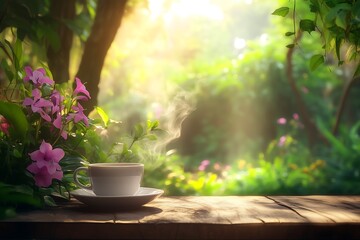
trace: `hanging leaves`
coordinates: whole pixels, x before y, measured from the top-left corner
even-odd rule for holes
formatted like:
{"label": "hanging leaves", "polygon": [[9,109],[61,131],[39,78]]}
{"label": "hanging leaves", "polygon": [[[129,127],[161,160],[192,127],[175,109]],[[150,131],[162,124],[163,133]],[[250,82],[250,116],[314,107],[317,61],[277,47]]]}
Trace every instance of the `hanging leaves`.
{"label": "hanging leaves", "polygon": [[313,71],[317,68],[322,64],[324,63],[324,56],[321,54],[315,54],[317,55],[313,55],[310,60],[310,67],[311,71]]}
{"label": "hanging leaves", "polygon": [[305,31],[309,33],[309,34],[313,31],[315,31],[315,22],[312,20],[307,19],[304,19],[300,20],[300,29],[303,31]]}
{"label": "hanging leaves", "polygon": [[271,14],[274,15],[285,17],[289,12],[289,7],[282,7],[277,9]]}

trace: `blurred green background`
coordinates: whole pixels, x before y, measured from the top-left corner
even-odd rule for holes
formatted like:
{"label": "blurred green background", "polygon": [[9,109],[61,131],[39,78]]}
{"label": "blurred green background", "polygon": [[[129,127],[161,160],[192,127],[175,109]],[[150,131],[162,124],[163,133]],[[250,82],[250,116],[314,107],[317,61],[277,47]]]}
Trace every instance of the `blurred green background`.
{"label": "blurred green background", "polygon": [[[360,90],[358,83],[353,84],[337,133],[332,132],[344,87],[354,71],[353,64],[337,65],[336,57],[327,56],[324,63],[312,72],[308,63],[313,54],[321,54],[323,45],[318,32],[306,33],[299,41],[300,47],[295,49],[292,58],[293,67],[291,73],[303,102],[300,106],[288,80],[286,57],[289,49],[285,46],[292,43],[292,39],[283,35],[292,28],[292,19],[270,15],[273,11],[283,5],[291,5],[293,1],[263,0],[166,0],[130,1],[119,29],[106,56],[99,86],[98,105],[103,108],[110,118],[122,122],[112,124],[98,135],[88,136],[92,146],[85,150],[90,162],[111,161],[106,153],[113,150],[111,143],[123,141],[122,135],[131,132],[133,125],[151,120],[159,120],[162,131],[156,142],[139,144],[136,161],[144,161],[146,165],[143,185],[164,189],[166,195],[253,195],[276,194],[293,195],[316,194],[360,194],[360,139],[359,135],[360,117],[358,94]],[[74,77],[79,64],[89,24],[93,19],[97,1],[86,1],[86,5],[77,3],[77,24],[84,27],[74,36],[70,60],[70,78]],[[25,40],[29,64],[48,63],[42,46],[30,39]],[[304,120],[310,120],[317,130],[309,129]],[[299,14],[305,8],[304,1],[298,1]],[[6,30],[1,35],[12,37],[11,30]],[[308,116],[301,114],[301,108],[305,108]]]}

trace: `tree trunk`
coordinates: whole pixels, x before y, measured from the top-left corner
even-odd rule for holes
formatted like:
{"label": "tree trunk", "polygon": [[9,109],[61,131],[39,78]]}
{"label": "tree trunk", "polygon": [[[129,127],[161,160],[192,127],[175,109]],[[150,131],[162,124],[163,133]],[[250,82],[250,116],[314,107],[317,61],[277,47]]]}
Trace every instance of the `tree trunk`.
{"label": "tree trunk", "polygon": [[90,113],[97,104],[97,99],[99,91],[98,85],[100,80],[100,76],[101,72],[107,52],[110,47],[120,26],[127,0],[99,0],[97,6],[96,15],[90,35],[85,44],[84,51],[79,68],[78,72],[76,76],[86,83],[86,87],[90,93],[91,99],[82,105],[86,109],[85,113]]}
{"label": "tree trunk", "polygon": [[73,19],[75,16],[75,0],[68,0],[64,1],[51,1],[50,13],[53,18],[57,20],[58,24],[57,33],[58,31],[60,42],[60,49],[54,49],[50,46],[48,47],[47,54],[49,67],[53,75],[54,80],[58,83],[68,82],[69,78],[69,62],[70,52],[72,45],[73,37],[73,33],[63,22],[63,20],[68,19]]}

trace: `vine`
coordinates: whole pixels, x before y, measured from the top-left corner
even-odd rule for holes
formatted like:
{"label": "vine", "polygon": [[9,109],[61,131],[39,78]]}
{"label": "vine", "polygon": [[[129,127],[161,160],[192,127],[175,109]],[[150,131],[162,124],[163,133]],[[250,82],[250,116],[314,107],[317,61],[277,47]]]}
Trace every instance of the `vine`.
{"label": "vine", "polygon": [[[337,134],[339,126],[349,94],[355,82],[360,80],[360,61],[359,57],[360,51],[360,1],[354,0],[314,0],[304,1],[307,6],[308,13],[313,13],[311,18],[298,18],[296,0],[293,0],[293,7],[292,12],[289,7],[280,7],[271,14],[285,17],[292,13],[291,17],[293,22],[293,32],[286,32],[285,36],[289,37],[294,35],[294,42],[286,46],[291,49],[298,45],[298,38],[297,34],[304,32],[308,32],[310,34],[315,31],[319,32],[324,45],[322,50],[324,54],[313,54],[309,62],[309,66],[312,71],[316,70],[320,65],[324,64],[328,54],[333,54],[337,57],[338,66],[345,64],[353,64],[356,66],[353,71],[352,77],[345,82],[343,92],[339,104],[333,129],[333,133]],[[346,52],[345,56],[341,53],[344,51]],[[298,33],[295,31],[298,25]]]}

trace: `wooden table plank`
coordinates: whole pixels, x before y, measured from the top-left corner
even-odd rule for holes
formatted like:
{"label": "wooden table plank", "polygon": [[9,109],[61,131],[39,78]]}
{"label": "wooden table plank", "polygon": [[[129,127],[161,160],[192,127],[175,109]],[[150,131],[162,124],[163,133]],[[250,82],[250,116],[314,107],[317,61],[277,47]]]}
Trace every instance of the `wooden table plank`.
{"label": "wooden table plank", "polygon": [[190,197],[161,198],[148,206],[157,207],[163,210],[161,213],[147,216],[140,221],[144,223],[164,222],[181,223],[195,223],[240,224],[263,223],[276,223],[280,222],[293,223],[306,222],[307,220],[297,215],[292,211],[277,204],[273,201],[265,197],[257,196],[249,196],[203,197],[198,197],[188,196]]}
{"label": "wooden table plank", "polygon": [[360,196],[309,196],[293,197],[276,196],[272,197],[268,197],[279,204],[287,207],[307,219],[311,222],[324,223],[352,223],[350,222],[359,223],[360,221]]}
{"label": "wooden table plank", "polygon": [[185,197],[161,197],[137,210],[127,211],[100,211],[92,209],[74,200],[59,207],[23,213],[14,218],[0,221],[0,239],[17,238],[99,239],[360,239],[360,196],[240,196],[202,197],[189,196]]}

